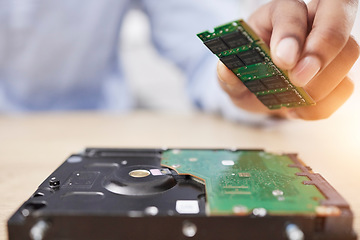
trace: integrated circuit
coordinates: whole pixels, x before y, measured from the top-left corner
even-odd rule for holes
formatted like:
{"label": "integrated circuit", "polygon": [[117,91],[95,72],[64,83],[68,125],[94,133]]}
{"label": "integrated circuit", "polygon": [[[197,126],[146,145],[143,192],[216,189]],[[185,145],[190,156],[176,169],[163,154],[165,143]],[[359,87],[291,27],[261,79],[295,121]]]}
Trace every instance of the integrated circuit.
{"label": "integrated circuit", "polygon": [[239,31],[235,31],[235,32],[227,34],[222,37],[223,41],[231,48],[235,48],[239,46],[245,45],[249,43],[250,43],[249,39]]}
{"label": "integrated circuit", "polygon": [[216,54],[229,49],[229,47],[219,38],[215,39],[212,39],[214,40],[204,42],[205,45],[215,54]]}
{"label": "integrated circuit", "polygon": [[246,65],[235,55],[229,55],[231,56],[226,56],[219,59],[225,64],[223,65],[226,65],[229,69],[238,68]]}
{"label": "integrated circuit", "polygon": [[282,107],[294,107],[315,105],[314,101],[308,93],[303,88],[294,86],[289,79],[287,71],[281,69],[275,65],[271,59],[269,49],[256,33],[242,20],[238,20],[216,27],[213,32],[206,31],[198,34],[197,35],[204,43],[220,60],[228,68],[239,78],[250,91],[254,93],[261,102],[270,109],[278,109]]}
{"label": "integrated circuit", "polygon": [[237,54],[237,55],[245,64],[246,65],[252,65],[258,63],[264,62],[264,58],[263,57],[260,53],[261,52],[254,50],[256,49],[252,49],[250,50],[244,51]]}
{"label": "integrated circuit", "polygon": [[274,94],[264,94],[266,95],[261,95],[257,96],[260,101],[265,105],[268,106],[268,105],[272,106],[273,105],[277,105],[281,103],[275,96]]}
{"label": "integrated circuit", "polygon": [[247,88],[252,92],[254,93],[262,91],[266,91],[267,89],[262,83],[260,80],[254,80],[252,81],[245,81],[244,83]]}
{"label": "integrated circuit", "polygon": [[274,76],[273,76],[261,79],[262,85],[263,83],[266,87],[268,89],[272,90],[282,88],[286,88],[288,86],[288,82],[287,84],[286,79],[281,76],[276,75]]}

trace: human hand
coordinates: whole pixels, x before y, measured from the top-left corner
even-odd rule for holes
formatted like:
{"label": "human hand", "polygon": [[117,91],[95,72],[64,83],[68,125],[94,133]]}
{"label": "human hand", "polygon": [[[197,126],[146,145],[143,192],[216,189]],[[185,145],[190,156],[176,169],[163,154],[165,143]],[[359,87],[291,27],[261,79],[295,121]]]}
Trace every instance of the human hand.
{"label": "human hand", "polygon": [[353,65],[359,56],[359,47],[355,40],[349,35],[356,15],[358,0],[312,0],[307,6],[302,0],[273,0],[253,13],[247,22],[261,38],[270,46],[271,56],[275,64],[288,71],[291,82],[297,86],[303,87],[316,102],[315,106],[291,108],[284,108],[277,110],[270,110],[262,104],[220,60],[217,68],[220,86],[226,91],[236,106],[251,112],[266,113],[270,115],[276,115],[287,118],[298,118],[306,120],[315,120],[329,117],[335,111],[349,98],[353,91],[354,84],[347,75]]}

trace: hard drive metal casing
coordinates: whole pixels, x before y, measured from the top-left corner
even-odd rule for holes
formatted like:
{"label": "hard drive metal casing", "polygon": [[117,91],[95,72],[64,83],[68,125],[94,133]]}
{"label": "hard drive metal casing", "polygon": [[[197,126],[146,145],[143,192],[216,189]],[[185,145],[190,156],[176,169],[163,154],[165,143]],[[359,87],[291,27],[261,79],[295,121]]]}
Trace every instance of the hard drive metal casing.
{"label": "hard drive metal casing", "polygon": [[32,196],[20,207],[8,221],[9,239],[176,239],[357,239],[352,227],[353,215],[348,204],[319,174],[315,174],[297,158],[296,154],[277,155],[258,150],[194,149],[114,149],[90,148],[79,154],[72,155],[42,183]]}

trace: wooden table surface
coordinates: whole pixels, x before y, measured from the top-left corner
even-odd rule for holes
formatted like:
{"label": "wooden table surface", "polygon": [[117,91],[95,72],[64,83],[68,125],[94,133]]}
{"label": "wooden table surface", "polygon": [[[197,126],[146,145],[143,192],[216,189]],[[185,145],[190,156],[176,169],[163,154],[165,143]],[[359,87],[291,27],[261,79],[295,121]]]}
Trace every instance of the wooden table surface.
{"label": "wooden table surface", "polygon": [[117,114],[86,112],[58,113],[42,113],[12,116],[0,115],[0,190],[1,194],[0,215],[0,239],[7,239],[6,221],[10,216],[36,189],[41,182],[72,153],[77,152],[86,147],[189,147],[222,148],[236,147],[241,148],[261,148],[274,152],[285,152],[298,153],[301,159],[326,178],[349,202],[355,214],[355,230],[360,233],[360,114],[358,109],[354,111],[340,111],[327,120],[313,122],[295,121],[287,121],[265,127],[253,127],[228,121],[216,116],[199,113],[180,114],[137,111],[127,114]]}

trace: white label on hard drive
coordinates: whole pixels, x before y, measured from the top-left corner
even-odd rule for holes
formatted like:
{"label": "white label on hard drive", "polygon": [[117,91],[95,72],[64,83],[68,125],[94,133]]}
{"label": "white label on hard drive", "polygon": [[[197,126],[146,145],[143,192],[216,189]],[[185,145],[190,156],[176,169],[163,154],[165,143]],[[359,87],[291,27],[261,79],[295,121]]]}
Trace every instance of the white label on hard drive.
{"label": "white label on hard drive", "polygon": [[199,209],[199,205],[197,200],[177,200],[176,203],[176,211],[181,214],[198,214],[200,210]]}
{"label": "white label on hard drive", "polygon": [[159,169],[150,169],[151,174],[154,176],[159,176],[163,175]]}
{"label": "white label on hard drive", "polygon": [[233,166],[234,165],[234,161],[232,160],[222,160],[222,165],[227,166]]}

